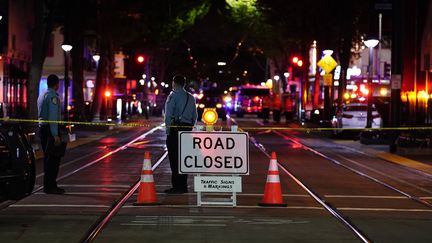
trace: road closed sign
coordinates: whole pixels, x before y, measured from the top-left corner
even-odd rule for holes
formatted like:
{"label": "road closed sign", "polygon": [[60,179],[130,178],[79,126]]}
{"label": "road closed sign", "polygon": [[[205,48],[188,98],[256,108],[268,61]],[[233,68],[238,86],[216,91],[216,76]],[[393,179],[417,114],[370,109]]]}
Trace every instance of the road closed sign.
{"label": "road closed sign", "polygon": [[239,132],[206,132],[194,131],[192,132],[186,131],[179,134],[179,173],[184,174],[222,174],[245,175],[249,175],[249,158],[248,135],[247,133]]}

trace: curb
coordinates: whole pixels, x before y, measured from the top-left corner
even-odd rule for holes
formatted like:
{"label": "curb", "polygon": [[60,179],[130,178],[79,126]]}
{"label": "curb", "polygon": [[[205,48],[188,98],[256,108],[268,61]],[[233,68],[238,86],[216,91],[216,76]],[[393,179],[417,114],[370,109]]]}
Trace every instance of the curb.
{"label": "curb", "polygon": [[397,164],[411,168],[427,173],[431,175],[432,175],[432,166],[428,165],[424,163],[409,159],[398,155],[385,152],[381,152],[375,151],[375,156],[376,156],[381,159]]}

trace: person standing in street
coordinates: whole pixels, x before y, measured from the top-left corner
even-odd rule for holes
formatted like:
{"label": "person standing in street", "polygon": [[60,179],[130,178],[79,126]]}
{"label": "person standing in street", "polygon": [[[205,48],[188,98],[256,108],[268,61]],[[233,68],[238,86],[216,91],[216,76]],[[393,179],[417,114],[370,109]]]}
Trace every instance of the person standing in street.
{"label": "person standing in street", "polygon": [[284,94],[284,109],[285,119],[286,117],[285,122],[288,123],[292,120],[293,116],[293,111],[291,95],[290,93],[285,93],[287,94]]}
{"label": "person standing in street", "polygon": [[273,96],[272,103],[273,119],[275,123],[279,123],[280,121],[281,107],[282,109],[281,99],[279,93],[274,93]]}
{"label": "person standing in street", "polygon": [[[50,194],[61,194],[65,193],[64,189],[58,187],[56,181],[59,169],[60,161],[64,153],[65,145],[61,140],[58,122],[41,122],[39,124],[39,134],[44,155],[44,192]],[[48,76],[47,81],[48,89],[39,96],[37,101],[38,109],[38,119],[46,121],[57,121],[61,120],[61,106],[59,96],[56,91],[59,89],[59,78],[55,75],[52,74]]]}
{"label": "person standing in street", "polygon": [[178,131],[191,131],[197,120],[197,116],[198,116],[194,97],[184,89],[186,78],[180,75],[176,75],[173,79],[172,84],[173,90],[168,97],[165,104],[165,121],[167,137],[166,143],[167,145],[168,153],[172,175],[171,180],[172,184],[172,188],[165,190],[166,193],[173,194],[188,193],[187,179],[187,175],[183,174],[179,174],[178,147]]}
{"label": "person standing in street", "polygon": [[264,123],[267,124],[269,122],[270,106],[270,97],[268,95],[264,95],[262,99],[262,113],[261,115]]}

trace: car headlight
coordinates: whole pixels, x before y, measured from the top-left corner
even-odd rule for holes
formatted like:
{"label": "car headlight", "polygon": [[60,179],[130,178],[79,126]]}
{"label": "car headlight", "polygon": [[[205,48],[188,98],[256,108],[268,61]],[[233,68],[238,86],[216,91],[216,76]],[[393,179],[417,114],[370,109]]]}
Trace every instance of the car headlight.
{"label": "car headlight", "polygon": [[216,107],[217,108],[219,109],[222,108],[222,104],[217,104]]}
{"label": "car headlight", "polygon": [[199,104],[199,108],[205,108],[205,105],[203,104]]}

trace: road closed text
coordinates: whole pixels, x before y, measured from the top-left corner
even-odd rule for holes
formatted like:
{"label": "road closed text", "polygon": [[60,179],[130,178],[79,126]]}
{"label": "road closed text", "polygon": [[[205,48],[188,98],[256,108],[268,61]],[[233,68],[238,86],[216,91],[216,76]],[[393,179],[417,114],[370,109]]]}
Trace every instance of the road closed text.
{"label": "road closed text", "polygon": [[185,167],[190,168],[194,167],[197,168],[213,168],[211,167],[220,168],[233,168],[237,169],[242,167],[243,165],[243,160],[241,157],[237,156],[231,157],[233,156],[205,156],[201,159],[199,161],[198,156],[186,156],[184,159],[183,164],[184,162]]}
{"label": "road closed text", "polygon": [[181,173],[210,173],[233,174],[248,174],[249,169],[248,162],[248,138],[247,133],[215,132],[182,132],[179,137],[179,164],[180,162],[179,171]]}

